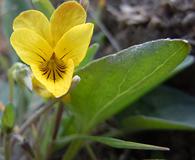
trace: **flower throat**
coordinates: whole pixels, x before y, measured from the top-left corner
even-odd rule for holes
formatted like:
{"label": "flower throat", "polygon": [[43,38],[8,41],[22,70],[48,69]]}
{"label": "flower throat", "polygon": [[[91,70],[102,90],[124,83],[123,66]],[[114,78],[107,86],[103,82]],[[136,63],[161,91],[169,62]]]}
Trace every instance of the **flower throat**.
{"label": "flower throat", "polygon": [[54,83],[60,79],[63,79],[64,73],[65,75],[66,67],[63,61],[57,58],[55,54],[56,53],[53,53],[50,59],[47,61],[42,62],[39,68],[42,73],[46,78],[46,79],[54,81]]}

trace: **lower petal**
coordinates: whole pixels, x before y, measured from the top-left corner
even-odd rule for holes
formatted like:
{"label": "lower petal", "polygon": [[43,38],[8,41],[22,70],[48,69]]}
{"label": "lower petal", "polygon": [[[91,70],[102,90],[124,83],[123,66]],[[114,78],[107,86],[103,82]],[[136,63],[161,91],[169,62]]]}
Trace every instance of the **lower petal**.
{"label": "lower petal", "polygon": [[52,70],[46,74],[41,70],[40,66],[35,65],[37,66],[32,65],[31,68],[34,75],[37,80],[40,81],[41,84],[45,86],[45,88],[57,98],[58,98],[66,94],[68,91],[71,85],[74,69],[74,64],[72,60],[70,59],[64,64],[65,68],[64,72],[59,74],[57,71],[53,70]]}

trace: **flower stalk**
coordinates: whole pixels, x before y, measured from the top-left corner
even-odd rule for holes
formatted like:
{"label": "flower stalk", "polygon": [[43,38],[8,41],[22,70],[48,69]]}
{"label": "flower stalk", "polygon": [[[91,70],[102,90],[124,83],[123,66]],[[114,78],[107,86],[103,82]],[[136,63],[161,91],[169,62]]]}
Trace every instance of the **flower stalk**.
{"label": "flower stalk", "polygon": [[73,159],[76,155],[80,149],[82,145],[82,141],[76,141],[72,142],[68,148],[68,149],[63,157],[63,160],[73,160]]}
{"label": "flower stalk", "polygon": [[41,108],[35,112],[30,118],[29,116],[29,119],[23,124],[18,132],[19,134],[23,134],[28,127],[35,122],[38,118],[49,110],[50,110],[52,106],[57,102],[55,101],[49,101],[46,105],[42,104],[39,108]]}
{"label": "flower stalk", "polygon": [[60,102],[58,108],[57,107],[57,112],[56,114],[54,123],[53,128],[51,143],[49,144],[46,158],[47,159],[49,160],[50,159],[50,155],[52,154],[54,143],[57,137],[59,131],[62,118],[64,109],[64,106],[62,102]]}
{"label": "flower stalk", "polygon": [[11,150],[10,147],[11,149],[10,145],[11,147],[10,142],[10,134],[9,133],[5,133],[4,136],[4,150],[5,160],[11,160]]}
{"label": "flower stalk", "polygon": [[9,102],[12,103],[13,103],[13,98],[14,100],[13,96],[14,98],[14,80],[12,74],[13,68],[12,68],[8,70],[8,75],[9,89]]}
{"label": "flower stalk", "polygon": [[61,121],[64,109],[64,106],[62,102],[61,101],[58,107],[55,121],[54,130],[53,131],[52,140],[55,141],[57,137],[60,126]]}

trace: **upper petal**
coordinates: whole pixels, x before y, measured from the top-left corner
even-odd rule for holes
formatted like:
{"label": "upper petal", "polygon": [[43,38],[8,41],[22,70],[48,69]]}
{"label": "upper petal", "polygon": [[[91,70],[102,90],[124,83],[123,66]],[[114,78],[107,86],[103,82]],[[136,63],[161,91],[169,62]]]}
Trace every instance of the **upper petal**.
{"label": "upper petal", "polygon": [[16,17],[13,23],[13,27],[14,31],[18,29],[24,28],[32,30],[41,36],[45,39],[51,44],[52,43],[51,36],[50,27],[50,23],[45,15],[39,11],[35,10],[29,10],[21,13]]}
{"label": "upper petal", "polygon": [[82,24],[74,27],[64,34],[62,38],[60,39],[55,48],[54,51],[55,52],[57,57],[60,59],[64,60],[71,59],[73,60],[75,66],[78,66],[85,56],[92,36],[94,25],[91,23],[85,23],[87,24]]}
{"label": "upper petal", "polygon": [[73,73],[74,71],[74,65],[72,60],[70,59],[64,64],[66,68],[64,73],[62,74],[61,72],[60,77],[58,74],[55,69],[50,71],[47,75],[45,74],[41,71],[39,66],[31,66],[32,71],[35,77],[41,84],[45,86],[45,88],[57,98],[58,98],[66,94],[68,91],[71,85]]}
{"label": "upper petal", "polygon": [[62,3],[57,9],[56,9],[52,15],[50,20],[51,24],[51,31],[54,42],[55,45],[57,42],[64,34],[66,32],[71,28],[77,25],[85,23],[86,19],[86,13],[83,7],[78,3],[74,1],[70,1]]}
{"label": "upper petal", "polygon": [[27,64],[32,65],[39,64],[44,61],[48,61],[52,55],[53,51],[52,49],[46,40],[45,40],[38,34],[32,31],[33,30],[26,29],[22,28],[24,29],[18,29],[12,33],[10,40],[11,43],[17,54],[21,59],[23,61]]}

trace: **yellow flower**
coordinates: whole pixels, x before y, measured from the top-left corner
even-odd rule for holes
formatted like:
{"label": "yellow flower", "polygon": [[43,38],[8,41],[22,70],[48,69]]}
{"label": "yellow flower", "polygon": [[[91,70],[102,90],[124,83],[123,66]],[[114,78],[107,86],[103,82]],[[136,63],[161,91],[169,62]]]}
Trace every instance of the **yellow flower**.
{"label": "yellow flower", "polygon": [[14,32],[12,34],[10,40],[13,47],[18,55],[21,59],[23,61],[30,66],[35,77],[46,89],[56,97],[60,97],[68,92],[70,87],[73,75],[74,69],[78,66],[85,56],[90,42],[93,31],[93,24],[89,23],[85,23],[86,21],[86,13],[82,6],[78,3],[74,1],[68,1],[70,2],[65,2],[56,9],[52,15],[49,21],[44,14],[36,10],[30,10],[22,12],[19,16],[15,18],[13,25]]}

